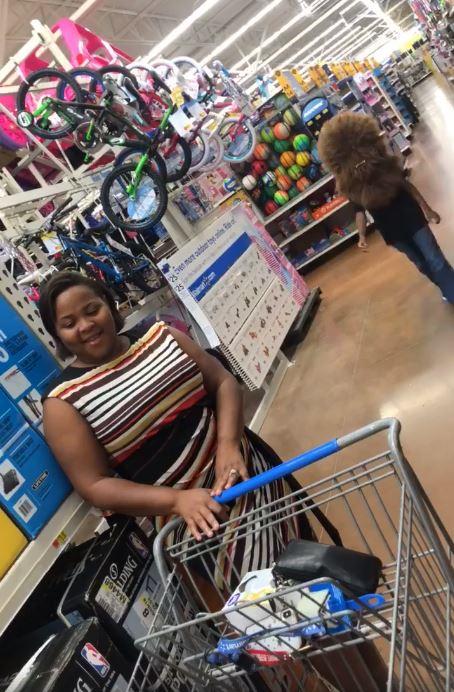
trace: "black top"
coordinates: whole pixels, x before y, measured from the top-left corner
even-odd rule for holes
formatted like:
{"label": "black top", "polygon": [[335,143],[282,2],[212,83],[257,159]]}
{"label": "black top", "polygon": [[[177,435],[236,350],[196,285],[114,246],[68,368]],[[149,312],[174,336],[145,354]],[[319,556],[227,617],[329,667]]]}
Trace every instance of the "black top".
{"label": "black top", "polygon": [[[394,199],[385,207],[373,209],[368,209],[374,221],[376,226],[382,235],[386,243],[391,245],[400,240],[406,240],[410,238],[420,229],[427,226],[427,221],[421,208],[417,202],[406,188],[402,187]],[[355,205],[357,211],[364,211],[363,207]]]}

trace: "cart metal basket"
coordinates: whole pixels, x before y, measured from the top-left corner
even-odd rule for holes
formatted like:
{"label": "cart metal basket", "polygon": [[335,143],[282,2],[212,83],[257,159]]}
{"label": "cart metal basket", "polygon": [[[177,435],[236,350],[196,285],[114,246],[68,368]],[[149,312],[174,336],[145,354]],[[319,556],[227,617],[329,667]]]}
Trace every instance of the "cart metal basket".
{"label": "cart metal basket", "polygon": [[[401,449],[399,440],[400,424],[396,419],[385,419],[313,449],[292,460],[225,491],[220,499],[224,504],[263,485],[351,447],[349,454],[361,455],[361,446],[386,443],[384,451],[347,466],[342,458],[336,459],[334,474],[305,486],[306,497],[301,490],[223,525],[217,536],[200,542],[190,539],[167,545],[180,520],[169,523],[158,535],[153,549],[162,584],[155,594],[155,615],[149,634],[135,643],[142,650],[128,689],[132,692],[151,690],[337,690],[360,692],[380,690],[451,691],[453,683],[452,600],[454,586],[453,543]],[[311,510],[311,503],[325,512],[341,531],[346,547],[379,556],[383,566],[376,596],[362,599],[355,596],[338,583],[322,578],[308,583],[281,582],[250,600],[225,605],[242,576],[230,564],[229,584],[224,577],[229,545],[246,533],[252,541],[260,541],[264,529],[272,528],[283,549],[281,524]],[[320,591],[340,588],[341,601],[335,606],[320,597]],[[371,662],[370,650],[385,665]],[[326,544],[328,538],[322,532],[318,539]],[[222,566],[217,562],[222,551]]]}

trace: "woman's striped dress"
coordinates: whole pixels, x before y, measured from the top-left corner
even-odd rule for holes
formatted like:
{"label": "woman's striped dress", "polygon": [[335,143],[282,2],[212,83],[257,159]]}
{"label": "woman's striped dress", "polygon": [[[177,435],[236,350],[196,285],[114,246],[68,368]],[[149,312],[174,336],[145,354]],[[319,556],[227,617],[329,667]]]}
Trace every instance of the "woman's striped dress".
{"label": "woman's striped dress", "polygon": [[[181,349],[164,324],[160,323],[150,328],[143,336],[133,342],[125,354],[104,365],[92,369],[67,368],[46,395],[59,398],[74,406],[85,419],[106,451],[111,465],[120,476],[139,482],[185,489],[199,487],[212,488],[215,480],[216,429],[215,411],[204,388],[202,375],[195,362]],[[303,518],[283,523],[279,540],[271,530],[242,538],[228,548],[228,560],[218,554],[218,564],[223,564],[223,578],[234,587],[238,574],[271,566],[278,552],[294,535],[313,536],[308,521]],[[299,487],[293,479],[275,482],[264,488],[239,499],[231,509],[230,518],[241,517],[255,508],[284,497]],[[256,475],[281,461],[261,439],[246,429],[242,438],[242,451],[250,475]],[[167,518],[155,518],[158,529]]]}

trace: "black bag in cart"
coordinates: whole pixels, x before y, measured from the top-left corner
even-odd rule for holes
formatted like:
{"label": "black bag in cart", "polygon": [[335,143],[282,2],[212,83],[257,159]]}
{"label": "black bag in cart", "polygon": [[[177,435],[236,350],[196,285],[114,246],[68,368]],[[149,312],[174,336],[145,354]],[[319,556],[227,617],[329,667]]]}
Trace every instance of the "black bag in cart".
{"label": "black bag in cart", "polygon": [[374,593],[377,588],[382,566],[381,561],[375,556],[337,546],[323,544],[305,540],[293,540],[287,546],[276,562],[273,570],[274,576],[301,582],[305,582],[320,578],[328,578],[336,581],[346,588],[348,592],[356,596]]}

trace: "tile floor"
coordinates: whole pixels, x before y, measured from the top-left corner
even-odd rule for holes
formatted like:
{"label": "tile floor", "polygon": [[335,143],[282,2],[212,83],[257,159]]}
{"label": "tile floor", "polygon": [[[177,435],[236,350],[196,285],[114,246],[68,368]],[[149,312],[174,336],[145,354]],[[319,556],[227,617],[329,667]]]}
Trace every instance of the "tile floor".
{"label": "tile floor", "polygon": [[[367,253],[353,246],[307,276],[308,285],[322,287],[323,301],[306,338],[296,353],[294,366],[289,370],[260,434],[286,459],[306,449],[382,417],[395,416],[402,422],[402,440],[405,452],[448,529],[452,532],[454,525],[453,495],[454,481],[454,307],[443,303],[439,292],[402,255],[385,245],[378,233],[373,233]],[[449,260],[454,264],[453,192],[454,188],[454,91],[445,90],[432,76],[416,87],[415,94],[423,118],[416,129],[411,160],[412,180],[443,218],[434,231]],[[353,449],[323,462],[300,473],[299,479],[304,485],[329,473],[354,457]],[[375,447],[371,441],[364,449],[365,455]]]}

